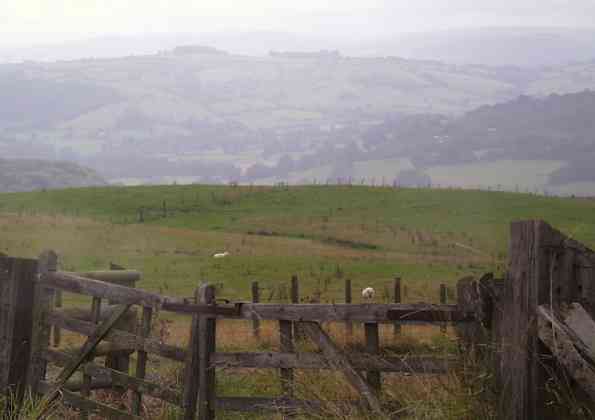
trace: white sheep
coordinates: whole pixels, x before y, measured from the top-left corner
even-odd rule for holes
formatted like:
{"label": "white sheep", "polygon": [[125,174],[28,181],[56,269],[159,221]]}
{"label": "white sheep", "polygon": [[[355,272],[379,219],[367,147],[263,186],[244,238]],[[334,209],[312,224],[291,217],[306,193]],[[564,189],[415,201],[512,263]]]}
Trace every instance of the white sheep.
{"label": "white sheep", "polygon": [[214,258],[218,259],[227,257],[229,254],[230,253],[226,251],[226,252],[221,253],[217,253],[213,255],[213,259]]}
{"label": "white sheep", "polygon": [[362,290],[362,297],[366,300],[371,300],[373,299],[375,295],[375,291],[373,288],[369,287]]}

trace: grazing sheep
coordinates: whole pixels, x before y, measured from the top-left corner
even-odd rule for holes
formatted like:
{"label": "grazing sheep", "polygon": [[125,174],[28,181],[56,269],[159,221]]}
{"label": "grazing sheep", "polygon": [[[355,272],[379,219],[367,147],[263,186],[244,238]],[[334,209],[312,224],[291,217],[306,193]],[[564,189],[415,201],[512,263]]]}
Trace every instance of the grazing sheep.
{"label": "grazing sheep", "polygon": [[216,259],[223,258],[224,258],[228,256],[229,254],[229,252],[225,251],[227,252],[221,253],[217,253],[213,255],[213,258],[218,258]]}
{"label": "grazing sheep", "polygon": [[367,300],[371,300],[373,299],[375,295],[375,291],[373,288],[369,287],[362,290],[362,297]]}

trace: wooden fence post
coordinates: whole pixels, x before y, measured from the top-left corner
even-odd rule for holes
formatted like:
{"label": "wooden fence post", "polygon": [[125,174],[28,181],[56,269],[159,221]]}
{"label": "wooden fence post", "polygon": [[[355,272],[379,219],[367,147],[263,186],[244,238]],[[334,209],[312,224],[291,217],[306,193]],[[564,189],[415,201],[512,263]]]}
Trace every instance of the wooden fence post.
{"label": "wooden fence post", "polygon": [[[446,304],[447,302],[447,288],[445,284],[440,284],[440,303],[442,304]],[[446,333],[447,331],[447,324],[443,323],[440,328],[441,333]]]}
{"label": "wooden fence post", "polygon": [[[108,355],[105,360],[105,366],[112,369],[128,374],[130,370],[130,352],[115,352],[115,353]],[[130,332],[134,332],[137,328],[137,321],[136,317],[126,317],[117,327],[123,330]],[[120,284],[128,287],[134,288],[137,280],[133,278],[131,279],[126,279]],[[123,266],[112,263],[110,263],[110,271],[126,271]],[[108,301],[108,304],[112,304],[115,302]],[[125,391],[124,389],[120,389],[121,393]]]}
{"label": "wooden fence post", "polygon": [[[365,323],[366,350],[370,355],[378,356],[380,352],[379,329],[378,323]],[[367,376],[367,381],[372,389],[379,395],[381,391],[381,375],[379,371],[368,371]]]}
{"label": "wooden fence post", "polygon": [[[138,334],[147,339],[150,336],[152,319],[152,308],[144,307],[143,309],[142,318]],[[146,374],[146,366],[148,359],[148,354],[144,351],[138,351],[137,356],[136,373],[136,377],[140,379],[144,379]],[[132,410],[133,414],[140,415],[142,410],[142,393],[138,391],[133,394]]]}
{"label": "wooden fence post", "polygon": [[[50,329],[47,324],[47,319],[51,311],[51,304],[53,297],[53,289],[49,289],[43,286],[41,282],[37,281],[34,288],[34,301],[32,317],[31,353],[28,373],[27,378],[27,383],[34,394],[39,394],[39,383],[44,380],[46,375],[47,363],[42,354],[48,349],[50,341]],[[57,271],[57,255],[52,251],[46,251],[40,255],[38,262],[38,270],[40,280],[48,273]]]}
{"label": "wooden fence post", "polygon": [[20,405],[24,394],[30,358],[30,346],[32,331],[32,309],[34,305],[34,290],[38,269],[38,264],[36,260],[17,259],[0,256],[0,389],[12,397],[7,400],[6,409],[7,418],[11,418]]}
{"label": "wooden fence post", "polygon": [[[196,374],[199,370],[199,347],[201,338],[199,332],[199,314],[194,314],[192,319],[189,344],[185,362],[184,373],[184,382],[182,407],[184,420],[194,420],[196,416],[197,403],[199,384],[199,376]],[[200,303],[200,289],[195,289],[195,303]]]}
{"label": "wooden fence post", "polygon": [[503,293],[500,331],[506,331],[500,337],[499,350],[500,356],[498,369],[502,387],[500,405],[498,409],[499,418],[509,420],[550,419],[552,416],[546,406],[546,383],[548,376],[540,356],[547,353],[547,349],[539,340],[536,319],[538,305],[550,302],[550,297],[557,293],[557,284],[560,280],[565,283],[571,273],[558,273],[557,258],[565,237],[542,221],[512,222],[511,229],[511,240],[509,254],[510,262]]}
{"label": "wooden fence post", "polygon": [[[352,304],[352,284],[351,279],[345,279],[345,304]],[[353,321],[345,321],[346,334],[346,338],[349,344],[353,341]]]}
{"label": "wooden fence post", "polygon": [[[260,303],[260,292],[259,285],[258,281],[254,281],[251,288],[252,294],[252,303]],[[252,321],[252,325],[253,333],[254,338],[259,339],[260,337],[260,322],[256,316],[254,316]]]}
{"label": "wooden fence post", "polygon": [[[211,366],[211,359],[216,350],[216,319],[213,315],[201,314],[199,317],[199,324],[198,326],[200,339],[199,342],[199,370],[198,374],[199,378],[198,405],[198,420],[214,420],[215,416],[216,378],[216,372],[214,366]],[[215,292],[215,287],[204,283],[199,289],[200,299],[198,303],[210,305],[215,305],[216,301]]]}
{"label": "wooden fence post", "polygon": [[[393,300],[395,304],[400,304],[402,300],[401,295],[401,277],[396,277],[394,280],[394,287]],[[394,323],[393,330],[393,334],[394,338],[396,338],[401,335],[401,331],[402,331],[400,322],[396,321]]]}

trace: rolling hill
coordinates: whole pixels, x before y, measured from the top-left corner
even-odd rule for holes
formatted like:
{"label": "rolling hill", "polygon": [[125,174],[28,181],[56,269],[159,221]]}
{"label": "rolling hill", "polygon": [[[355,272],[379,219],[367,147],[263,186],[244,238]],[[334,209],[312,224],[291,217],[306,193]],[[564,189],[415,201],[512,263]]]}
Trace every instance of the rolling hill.
{"label": "rolling hill", "polygon": [[[420,166],[417,156],[431,147],[434,155],[433,138],[424,138],[426,127],[461,116],[463,121],[481,118],[481,106],[508,102],[527,92],[541,98],[553,92],[575,92],[595,86],[595,64],[587,63],[544,68],[490,67],[478,65],[456,65],[433,61],[409,60],[395,57],[363,58],[348,57],[333,51],[272,53],[267,56],[245,56],[200,46],[187,46],[151,55],[55,62],[29,62],[0,65],[0,148],[6,158],[58,159],[73,161],[92,168],[111,181],[129,183],[257,181],[275,178],[304,179],[303,172],[323,172],[328,178],[348,174],[341,162],[367,162],[390,159],[407,159]],[[403,123],[410,134],[399,142],[389,141],[389,154],[383,152],[382,141],[369,142],[378,132],[397,135]],[[453,161],[442,158],[421,165],[449,165]],[[358,163],[357,175],[374,176],[362,169],[374,166]],[[458,156],[469,156],[470,150],[457,149]],[[551,131],[548,138],[557,135],[559,131]]]}

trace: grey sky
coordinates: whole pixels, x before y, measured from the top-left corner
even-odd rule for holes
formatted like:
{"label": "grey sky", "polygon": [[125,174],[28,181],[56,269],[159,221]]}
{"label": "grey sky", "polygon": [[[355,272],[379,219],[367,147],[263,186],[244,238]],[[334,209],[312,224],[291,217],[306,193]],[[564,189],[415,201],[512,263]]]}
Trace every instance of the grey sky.
{"label": "grey sky", "polygon": [[298,1],[274,0],[0,0],[0,46],[19,46],[79,39],[101,35],[176,32],[198,33],[204,32],[270,30],[329,37],[369,38],[403,32],[485,26],[542,26],[591,27],[595,25],[595,0],[351,0],[302,0]]}

